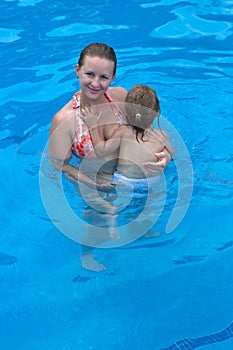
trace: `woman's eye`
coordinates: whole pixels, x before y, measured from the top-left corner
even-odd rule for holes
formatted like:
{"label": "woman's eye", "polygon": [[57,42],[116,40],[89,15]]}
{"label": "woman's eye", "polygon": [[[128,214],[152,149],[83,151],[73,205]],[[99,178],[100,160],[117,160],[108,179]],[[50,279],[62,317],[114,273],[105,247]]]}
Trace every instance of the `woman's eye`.
{"label": "woman's eye", "polygon": [[86,74],[87,76],[91,76],[91,77],[95,75],[91,72],[87,72]]}
{"label": "woman's eye", "polygon": [[108,80],[109,78],[106,76],[105,76],[100,77],[104,80]]}

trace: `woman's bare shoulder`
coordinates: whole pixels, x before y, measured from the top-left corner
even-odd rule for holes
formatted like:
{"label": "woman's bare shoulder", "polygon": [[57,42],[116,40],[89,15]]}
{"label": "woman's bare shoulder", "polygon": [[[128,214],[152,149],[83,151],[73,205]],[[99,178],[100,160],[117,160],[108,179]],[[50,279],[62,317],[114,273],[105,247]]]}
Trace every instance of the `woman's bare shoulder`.
{"label": "woman's bare shoulder", "polygon": [[75,116],[75,113],[73,108],[72,107],[71,101],[70,101],[65,105],[54,115],[53,119],[53,123],[58,124],[63,123],[61,122],[67,121],[71,119]]}
{"label": "woman's bare shoulder", "polygon": [[124,102],[127,94],[127,90],[125,88],[121,87],[112,87],[108,89],[108,92],[111,98],[116,102]]}
{"label": "woman's bare shoulder", "polygon": [[75,118],[75,112],[73,108],[72,107],[71,101],[70,101],[60,109],[54,116],[52,122],[51,131],[52,131],[58,127],[58,126],[63,125],[63,126],[66,130],[67,128],[71,130],[73,129]]}

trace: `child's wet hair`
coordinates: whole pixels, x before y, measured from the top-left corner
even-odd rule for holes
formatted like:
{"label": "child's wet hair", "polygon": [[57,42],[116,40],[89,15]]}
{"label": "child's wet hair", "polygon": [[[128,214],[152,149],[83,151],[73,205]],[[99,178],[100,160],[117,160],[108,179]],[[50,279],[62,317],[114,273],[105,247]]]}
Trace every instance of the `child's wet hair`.
{"label": "child's wet hair", "polygon": [[148,86],[142,85],[135,85],[128,93],[125,100],[126,104],[125,108],[126,108],[127,119],[129,124],[134,128],[136,132],[136,137],[140,132],[142,135],[141,139],[143,139],[145,129],[149,128],[152,124],[155,118],[159,115],[160,111],[160,104],[156,93],[154,89]]}

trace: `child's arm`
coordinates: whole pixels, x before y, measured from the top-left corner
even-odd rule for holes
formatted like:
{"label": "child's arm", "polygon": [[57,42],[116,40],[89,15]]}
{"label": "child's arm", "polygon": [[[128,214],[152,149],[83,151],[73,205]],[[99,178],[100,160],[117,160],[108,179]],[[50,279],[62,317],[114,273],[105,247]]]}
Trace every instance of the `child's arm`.
{"label": "child's arm", "polygon": [[89,109],[85,108],[83,109],[82,110],[82,117],[89,129],[95,151],[98,156],[103,157],[114,152],[115,151],[119,148],[121,140],[122,130],[120,126],[108,140],[104,140],[102,134],[101,136],[99,125],[100,125],[99,120],[100,120],[101,112],[97,115],[95,115],[93,111]]}

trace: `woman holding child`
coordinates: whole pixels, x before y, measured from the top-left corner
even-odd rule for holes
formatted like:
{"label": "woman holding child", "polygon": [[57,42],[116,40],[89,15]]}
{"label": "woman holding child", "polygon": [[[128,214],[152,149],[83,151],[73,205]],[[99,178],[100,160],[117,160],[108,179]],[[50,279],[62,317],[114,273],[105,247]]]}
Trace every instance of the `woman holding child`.
{"label": "woman holding child", "polygon": [[[101,43],[92,43],[84,48],[81,53],[76,68],[76,75],[79,80],[80,90],[74,94],[73,98],[55,114],[52,123],[50,133],[50,155],[54,165],[66,174],[70,179],[74,181],[78,179],[94,185],[94,180],[89,178],[87,174],[71,165],[70,162],[72,155],[85,159],[88,163],[91,170],[96,168],[95,162],[98,158],[87,126],[82,117],[82,109],[91,108],[98,116],[101,112],[104,121],[107,117],[108,122],[104,125],[98,125],[98,131],[103,140],[108,140],[120,126],[126,123],[124,112],[120,109],[119,105],[125,101],[127,91],[121,87],[109,87],[116,75],[116,70],[117,60],[114,50],[108,45]],[[166,167],[170,160],[170,155],[165,148],[160,152],[155,154],[155,161],[144,164],[148,171],[153,173]],[[87,246],[83,246],[83,252],[81,258],[83,268],[101,272],[105,267],[97,262],[93,257],[90,250]],[[108,181],[110,186],[112,177],[116,164],[113,160],[117,160],[118,155],[117,150],[112,154],[105,156],[106,164],[103,170],[104,176],[102,178],[104,182]]]}

